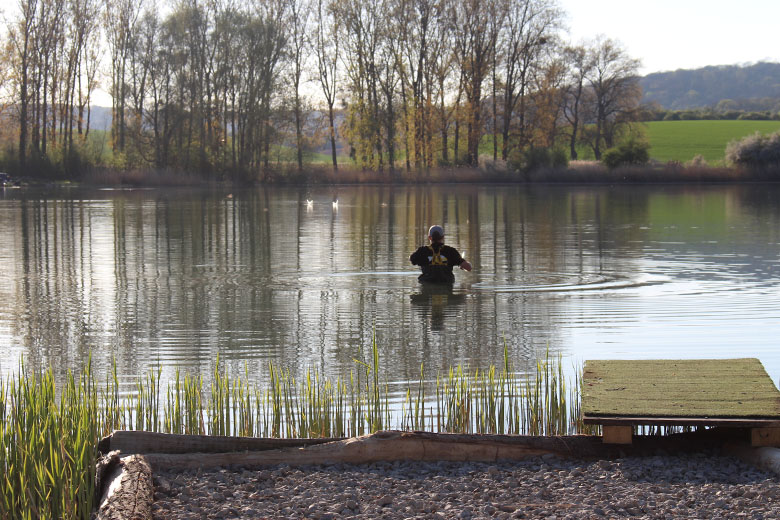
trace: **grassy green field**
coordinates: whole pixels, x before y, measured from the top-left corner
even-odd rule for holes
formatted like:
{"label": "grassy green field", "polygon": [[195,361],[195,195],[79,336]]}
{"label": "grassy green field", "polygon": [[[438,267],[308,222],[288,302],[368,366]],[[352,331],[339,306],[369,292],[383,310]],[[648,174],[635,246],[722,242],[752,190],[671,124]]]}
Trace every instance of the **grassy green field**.
{"label": "grassy green field", "polygon": [[673,160],[683,162],[689,161],[696,155],[702,155],[710,165],[722,164],[725,154],[725,148],[729,142],[758,132],[765,133],[772,133],[780,130],[780,121],[743,121],[739,120],[721,121],[698,120],[694,121],[659,121],[646,123],[646,135],[651,145],[650,154],[652,158],[664,162]]}

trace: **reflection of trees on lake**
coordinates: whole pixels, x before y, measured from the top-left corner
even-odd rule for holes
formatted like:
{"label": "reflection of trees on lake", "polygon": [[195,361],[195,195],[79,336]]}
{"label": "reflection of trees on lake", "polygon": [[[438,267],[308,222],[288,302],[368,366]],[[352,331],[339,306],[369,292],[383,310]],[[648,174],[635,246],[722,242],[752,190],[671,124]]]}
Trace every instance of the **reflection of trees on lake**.
{"label": "reflection of trees on lake", "polygon": [[[23,355],[30,367],[53,365],[59,371],[83,365],[91,349],[95,365],[105,368],[115,356],[120,376],[131,377],[160,362],[169,371],[177,366],[209,376],[218,354],[229,370],[256,379],[265,379],[269,360],[298,374],[307,367],[323,367],[331,376],[348,372],[375,337],[389,377],[397,381],[416,380],[422,363],[429,377],[457,362],[482,367],[502,362],[505,342],[516,367],[521,370],[541,352],[566,348],[565,325],[577,317],[577,302],[590,280],[634,276],[650,236],[660,256],[678,246],[661,243],[663,233],[681,239],[682,222],[669,232],[659,220],[678,199],[662,190],[620,190],[601,188],[426,186],[402,187],[341,187],[333,189],[268,188],[230,194],[191,192],[77,192],[73,195],[5,199],[0,207],[0,233],[4,246],[0,261],[5,277],[0,283],[0,335],[7,351]],[[435,222],[444,224],[447,242],[458,248],[476,267],[472,273],[457,271],[453,290],[434,294],[417,284],[417,269],[408,263],[408,254],[424,242],[428,226]],[[723,188],[696,199],[714,208],[705,212],[728,223],[766,213],[764,197],[756,197],[759,207],[745,213],[734,206],[732,190]],[[771,238],[776,234],[770,224],[760,232]],[[691,242],[689,248],[707,252],[707,246]],[[335,195],[339,201],[338,212],[331,205]],[[744,191],[739,200],[752,200]],[[2,371],[16,369],[3,363]]]}

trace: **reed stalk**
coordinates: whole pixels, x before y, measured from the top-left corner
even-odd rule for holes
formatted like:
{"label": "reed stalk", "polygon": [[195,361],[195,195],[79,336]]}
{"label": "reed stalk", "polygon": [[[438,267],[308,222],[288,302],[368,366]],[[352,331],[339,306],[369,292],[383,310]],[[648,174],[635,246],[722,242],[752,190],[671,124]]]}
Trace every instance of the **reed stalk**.
{"label": "reed stalk", "polygon": [[102,417],[98,405],[98,393],[91,375],[91,363],[78,379],[68,373],[58,401],[52,369],[42,372],[30,372],[21,363],[18,375],[0,383],[0,471],[0,518],[42,518],[89,519],[94,505],[95,464],[97,455],[96,441]]}

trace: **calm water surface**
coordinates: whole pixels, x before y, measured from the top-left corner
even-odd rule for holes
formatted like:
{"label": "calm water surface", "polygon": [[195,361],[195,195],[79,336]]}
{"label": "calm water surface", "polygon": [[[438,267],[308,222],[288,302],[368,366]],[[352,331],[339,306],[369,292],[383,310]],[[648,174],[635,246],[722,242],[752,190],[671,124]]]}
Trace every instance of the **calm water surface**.
{"label": "calm water surface", "polygon": [[[17,372],[20,360],[33,367],[52,366],[59,375],[82,367],[90,353],[101,374],[115,358],[121,381],[127,385],[159,363],[169,377],[175,368],[209,377],[218,356],[228,369],[264,383],[269,360],[298,373],[315,366],[334,376],[349,372],[375,337],[390,381],[418,380],[421,363],[429,377],[456,363],[480,368],[502,363],[505,344],[519,374],[531,368],[548,351],[561,354],[570,368],[589,358],[698,358],[759,357],[776,383],[780,375],[780,189],[772,185],[693,187],[536,187],[496,186],[261,188],[219,193],[187,190],[0,190],[0,374]],[[408,254],[423,243],[430,223],[443,223],[450,243],[475,265],[471,274],[457,270],[453,291],[427,292],[420,287]]]}

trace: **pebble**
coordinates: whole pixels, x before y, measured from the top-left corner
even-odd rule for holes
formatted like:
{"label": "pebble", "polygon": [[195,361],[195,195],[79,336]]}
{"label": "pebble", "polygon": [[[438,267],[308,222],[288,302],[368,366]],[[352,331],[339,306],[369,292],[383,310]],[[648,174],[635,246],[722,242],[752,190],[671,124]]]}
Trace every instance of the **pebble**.
{"label": "pebble", "polygon": [[780,518],[780,479],[775,475],[761,471],[738,460],[714,453],[677,456],[663,456],[596,461],[566,460],[548,456],[518,462],[484,463],[432,462],[401,462],[292,468],[285,465],[269,468],[235,467],[193,471],[157,471],[155,475],[155,501],[153,505],[153,518],[162,520],[263,518],[296,519],[300,518],[327,519],[420,518],[463,519],[514,518],[552,518],[565,519],[630,517],[643,519],[672,518]]}

